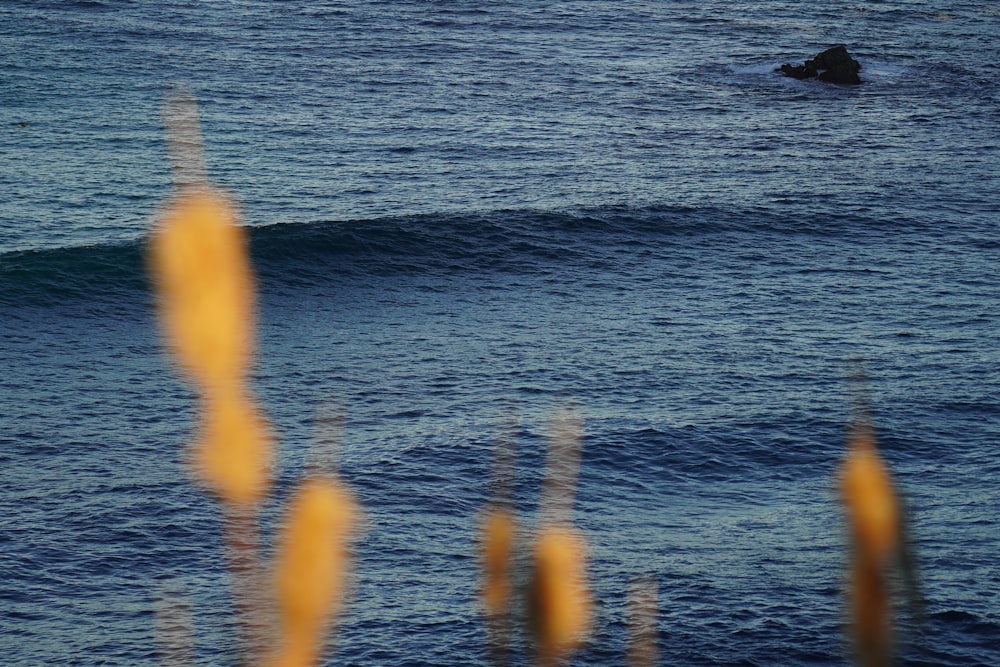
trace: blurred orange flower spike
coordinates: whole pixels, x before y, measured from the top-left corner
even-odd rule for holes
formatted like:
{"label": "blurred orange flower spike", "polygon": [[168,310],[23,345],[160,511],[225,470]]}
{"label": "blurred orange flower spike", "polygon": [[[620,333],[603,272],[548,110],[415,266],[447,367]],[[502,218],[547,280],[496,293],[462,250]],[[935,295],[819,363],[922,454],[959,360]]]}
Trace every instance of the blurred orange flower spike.
{"label": "blurred orange flower spike", "polygon": [[510,568],[516,530],[514,519],[511,513],[505,509],[495,508],[487,512],[483,522],[481,546],[484,572],[484,581],[482,594],[487,613],[491,616],[501,616],[507,609],[511,595]]}
{"label": "blurred orange flower spike", "polygon": [[197,475],[225,501],[235,505],[248,505],[257,502],[268,489],[272,444],[268,426],[248,397],[237,391],[228,391],[207,397],[203,428],[200,440],[196,443],[193,459]]}
{"label": "blurred orange flower spike", "polygon": [[536,542],[534,579],[531,592],[532,598],[534,630],[538,641],[543,663],[556,663],[563,656],[582,642],[590,624],[590,598],[585,576],[586,560],[583,539],[569,527],[550,526],[543,529]]}
{"label": "blurred orange flower spike", "polygon": [[277,664],[297,667],[314,664],[321,654],[326,627],[339,608],[342,597],[347,569],[348,545],[355,521],[356,505],[349,492],[332,479],[314,478],[304,482],[291,502],[287,520],[281,537],[275,571],[275,582],[284,638],[284,645]]}
{"label": "blurred orange flower spike", "polygon": [[888,469],[876,451],[874,437],[869,426],[858,428],[851,438],[849,450],[842,469],[841,490],[843,501],[847,509],[852,533],[861,556],[870,559],[880,567],[885,567],[898,552],[900,545],[901,514],[898,501]]}
{"label": "blurred orange flower spike", "polygon": [[237,380],[245,371],[252,344],[254,289],[243,230],[236,225],[236,214],[229,200],[219,192],[206,187],[180,195],[167,209],[151,242],[150,257],[159,292],[162,318],[169,339],[184,368],[205,387],[214,387]]}

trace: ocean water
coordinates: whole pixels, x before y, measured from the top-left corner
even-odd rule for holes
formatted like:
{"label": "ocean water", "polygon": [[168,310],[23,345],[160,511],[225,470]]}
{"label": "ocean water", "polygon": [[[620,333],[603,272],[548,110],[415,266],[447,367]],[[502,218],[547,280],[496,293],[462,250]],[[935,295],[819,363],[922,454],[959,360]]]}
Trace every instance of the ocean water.
{"label": "ocean water", "polygon": [[[572,664],[624,665],[628,583],[646,575],[659,582],[657,641],[663,665],[847,665],[841,592],[847,551],[834,483],[850,414],[849,361],[865,360],[877,437],[907,501],[926,603],[923,621],[899,611],[901,665],[1000,665],[1000,281],[1000,67],[994,57],[1000,14],[993,2],[787,2],[346,2],[16,0],[0,5],[0,660],[13,665],[156,665],[156,605],[169,592],[191,608],[197,664],[238,664],[218,511],[187,478],[183,460],[195,417],[194,395],[162,352],[144,260],[146,235],[171,186],[160,110],[174,84],[188,85],[199,101],[209,175],[240,203],[259,283],[258,356],[252,386],[281,441],[275,497],[262,512],[266,549],[314,439],[314,415],[333,403],[347,414],[339,470],[365,507],[350,601],[325,665],[488,665],[486,633],[477,603],[476,521],[489,496],[492,452],[511,410],[519,416],[515,501],[529,527],[537,505],[549,415],[571,402],[585,418],[574,520],[590,544],[589,578],[597,601],[591,637]],[[862,63],[862,86],[844,87],[784,79],[772,71],[840,42]],[[519,644],[513,662],[531,662]]]}

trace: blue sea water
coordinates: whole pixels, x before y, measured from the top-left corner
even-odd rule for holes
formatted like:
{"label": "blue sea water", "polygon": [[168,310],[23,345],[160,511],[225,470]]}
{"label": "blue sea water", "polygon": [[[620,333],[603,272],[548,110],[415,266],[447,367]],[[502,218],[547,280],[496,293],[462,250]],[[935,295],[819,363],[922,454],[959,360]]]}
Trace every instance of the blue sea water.
{"label": "blue sea water", "polygon": [[[995,59],[1000,13],[993,2],[696,2],[346,2],[17,0],[0,4],[0,662],[15,665],[135,665],[157,663],[156,605],[169,590],[191,607],[197,664],[237,664],[218,511],[186,477],[183,451],[196,419],[194,397],[161,350],[144,259],[146,235],[171,186],[160,109],[173,84],[187,84],[199,101],[209,175],[241,204],[261,293],[254,390],[281,440],[276,497],[264,508],[265,546],[308,455],[318,409],[337,403],[348,415],[339,471],[366,508],[350,600],[327,665],[489,665],[485,630],[477,603],[476,523],[489,494],[492,452],[513,403],[520,420],[515,500],[529,526],[537,504],[549,415],[571,401],[585,424],[574,520],[587,537],[596,609],[591,638],[572,664],[624,665],[627,591],[632,578],[651,575],[659,584],[658,647],[664,665],[841,665],[849,662],[842,629],[846,543],[834,485],[851,406],[846,375],[850,359],[865,359],[879,443],[906,498],[926,603],[923,622],[899,611],[902,665],[1000,665],[1000,332],[1000,200],[1000,68]],[[785,80],[772,71],[839,42],[863,63],[861,87]]]}

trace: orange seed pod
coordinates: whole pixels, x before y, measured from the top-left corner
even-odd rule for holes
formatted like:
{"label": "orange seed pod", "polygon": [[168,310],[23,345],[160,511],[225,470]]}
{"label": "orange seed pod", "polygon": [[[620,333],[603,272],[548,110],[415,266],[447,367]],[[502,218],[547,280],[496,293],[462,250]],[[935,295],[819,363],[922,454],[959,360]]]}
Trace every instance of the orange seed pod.
{"label": "orange seed pod", "polygon": [[533,626],[543,663],[555,663],[570,650],[582,642],[590,622],[590,599],[585,580],[585,551],[583,540],[569,527],[550,526],[543,529],[538,538],[535,549],[535,566],[531,595]]}
{"label": "orange seed pod", "polygon": [[902,521],[900,506],[886,465],[878,454],[870,423],[857,424],[849,439],[849,449],[841,473],[841,494],[848,516],[848,522],[853,544],[848,596],[849,624],[854,645],[856,662],[865,667],[878,667],[891,664],[893,639],[887,574],[903,547],[901,531]]}
{"label": "orange seed pod", "polygon": [[151,241],[150,256],[153,271],[158,283],[162,318],[168,337],[185,370],[204,386],[211,387],[234,381],[243,375],[252,346],[253,312],[253,282],[242,229],[236,225],[236,215],[229,200],[218,191],[202,188],[182,195],[168,207]]}
{"label": "orange seed pod", "polygon": [[193,460],[197,475],[224,500],[234,505],[247,505],[257,502],[267,489],[272,445],[267,426],[250,399],[236,389],[207,396],[201,437],[195,445]]}
{"label": "orange seed pod", "polygon": [[341,601],[347,567],[347,545],[355,520],[355,504],[349,492],[336,482],[325,478],[313,478],[304,482],[291,503],[287,520],[280,542],[280,549],[275,569],[275,583],[283,633],[284,644],[278,658],[278,665],[301,667],[314,664],[322,652],[323,636],[328,623],[335,614]]}
{"label": "orange seed pod", "polygon": [[488,511],[483,522],[481,546],[484,572],[484,580],[482,596],[487,613],[491,616],[501,616],[507,609],[511,595],[510,568],[516,530],[514,519],[510,512],[500,507]]}
{"label": "orange seed pod", "polygon": [[852,435],[849,452],[843,466],[841,477],[841,495],[848,512],[852,534],[857,543],[856,548],[880,566],[885,566],[900,548],[900,535],[901,517],[899,503],[887,467],[876,451],[874,437],[869,426],[861,427]]}

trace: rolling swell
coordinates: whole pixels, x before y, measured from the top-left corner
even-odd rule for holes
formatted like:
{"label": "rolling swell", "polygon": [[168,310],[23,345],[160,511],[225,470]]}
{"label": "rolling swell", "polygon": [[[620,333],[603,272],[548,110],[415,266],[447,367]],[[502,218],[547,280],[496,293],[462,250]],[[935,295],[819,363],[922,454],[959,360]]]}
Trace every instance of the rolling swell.
{"label": "rolling swell", "polygon": [[[513,274],[547,274],[560,265],[610,267],[635,261],[645,252],[657,253],[665,245],[693,244],[697,238],[729,234],[813,235],[827,238],[884,233],[884,222],[858,214],[835,216],[783,216],[771,210],[740,211],[715,208],[664,207],[631,208],[614,206],[570,211],[507,210],[470,214],[435,214],[380,218],[367,220],[272,224],[249,228],[249,238],[254,264],[262,280],[296,283],[326,279],[338,275],[406,275],[490,272]],[[9,252],[0,256],[0,302],[43,305],[83,299],[115,299],[149,292],[145,261],[145,239],[122,243]],[[903,230],[932,232],[930,228],[916,230],[910,221]]]}
{"label": "rolling swell", "polygon": [[142,292],[148,292],[143,253],[144,244],[137,240],[128,243],[113,245],[101,245],[22,251],[0,255],[0,303],[46,306],[89,299],[132,297]]}

